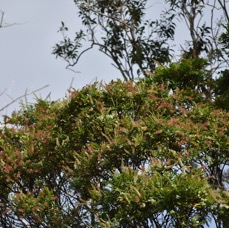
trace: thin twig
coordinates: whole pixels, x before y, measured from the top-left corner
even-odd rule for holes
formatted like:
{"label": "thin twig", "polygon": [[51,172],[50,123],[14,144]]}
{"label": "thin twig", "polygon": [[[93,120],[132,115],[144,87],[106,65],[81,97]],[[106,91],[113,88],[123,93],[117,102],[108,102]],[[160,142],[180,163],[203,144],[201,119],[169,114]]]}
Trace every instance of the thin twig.
{"label": "thin twig", "polygon": [[12,26],[17,24],[18,23],[6,24],[4,26],[3,22],[4,24],[4,17],[5,13],[1,10],[0,11],[1,15],[0,24],[0,28],[3,28]]}
{"label": "thin twig", "polygon": [[4,90],[0,93],[0,97],[1,96],[8,90],[6,89]]}
{"label": "thin twig", "polygon": [[23,94],[25,95],[20,96],[9,103],[0,109],[0,113],[2,111],[17,101],[21,99],[37,92],[48,87],[50,85],[46,85],[42,87],[29,93]]}

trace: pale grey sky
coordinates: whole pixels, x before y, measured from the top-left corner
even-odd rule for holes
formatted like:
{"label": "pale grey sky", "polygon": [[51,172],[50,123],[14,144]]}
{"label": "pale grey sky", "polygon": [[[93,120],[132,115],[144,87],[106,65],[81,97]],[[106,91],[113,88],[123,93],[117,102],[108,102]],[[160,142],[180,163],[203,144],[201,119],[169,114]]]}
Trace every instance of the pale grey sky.
{"label": "pale grey sky", "polygon": [[[52,99],[63,98],[74,76],[74,87],[79,88],[97,79],[99,81],[103,79],[109,81],[113,78],[117,78],[117,73],[111,65],[109,60],[100,53],[95,51],[87,53],[81,60],[75,70],[82,72],[77,74],[65,69],[67,63],[59,59],[56,60],[54,55],[51,54],[52,48],[58,40],[62,39],[61,33],[57,33],[62,21],[70,28],[70,32],[75,33],[80,27],[80,21],[77,15],[77,10],[73,0],[0,0],[0,10],[5,11],[4,19],[4,23],[18,23],[9,27],[0,29],[0,93],[7,89],[6,93],[0,97],[0,108],[12,100],[7,95],[16,98],[25,93],[26,88],[30,92],[48,84],[50,86],[38,93],[45,97],[50,91]],[[16,104],[8,108],[8,112],[19,105]],[[29,98],[33,100],[33,95]]]}

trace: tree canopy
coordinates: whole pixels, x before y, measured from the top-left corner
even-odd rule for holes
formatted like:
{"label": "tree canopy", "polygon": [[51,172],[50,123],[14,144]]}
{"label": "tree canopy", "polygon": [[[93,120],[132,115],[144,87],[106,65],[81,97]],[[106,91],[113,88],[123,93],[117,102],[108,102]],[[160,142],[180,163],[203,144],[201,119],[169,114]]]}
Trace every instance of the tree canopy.
{"label": "tree canopy", "polygon": [[[159,21],[144,20],[147,1],[134,1],[122,0],[114,1],[104,0],[102,1],[76,1],[82,21],[87,28],[92,47],[98,46],[100,50],[111,58],[124,80],[115,80],[106,84],[97,82],[78,90],[71,88],[64,100],[52,101],[39,99],[33,104],[23,107],[9,116],[5,116],[0,129],[0,227],[137,227],[201,227],[213,224],[217,227],[227,227],[229,210],[229,127],[228,46],[228,27],[226,1],[217,0],[212,5],[203,1],[166,1],[169,7]],[[54,53],[68,61],[69,66],[74,66],[87,48],[80,52],[85,33],[80,30],[73,41],[65,36],[63,41],[55,47]],[[176,24],[174,20],[177,16],[187,22],[191,38],[178,61],[173,61],[168,40],[174,38]],[[213,28],[201,23],[194,23],[199,18],[202,23],[203,10],[210,6],[213,17],[216,9],[218,3],[224,13],[224,22],[220,31],[215,35]],[[102,37],[95,37],[97,26],[102,30]],[[63,29],[67,29],[63,21]],[[134,70],[137,65],[137,75]]]}
{"label": "tree canopy", "polygon": [[10,117],[5,117],[4,127],[1,131],[1,169],[0,174],[1,198],[1,217],[0,222],[3,227],[23,227],[28,224],[33,227],[47,226],[52,227],[148,227],[152,225],[156,227],[197,227],[214,219],[218,227],[227,222],[229,196],[227,191],[228,175],[229,114],[222,110],[216,110],[199,92],[177,89],[172,94],[165,84],[154,83],[154,77],[134,82],[130,81],[124,82],[120,80],[104,85],[97,83],[86,86],[80,90],[72,90],[70,96],[62,101],[50,102],[38,100],[36,104],[16,112]]}

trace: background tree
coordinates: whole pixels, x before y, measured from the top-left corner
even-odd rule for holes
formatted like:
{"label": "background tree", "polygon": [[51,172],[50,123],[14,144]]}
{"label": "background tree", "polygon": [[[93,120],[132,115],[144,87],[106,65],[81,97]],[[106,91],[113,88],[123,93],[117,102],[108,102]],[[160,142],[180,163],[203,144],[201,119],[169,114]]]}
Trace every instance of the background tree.
{"label": "background tree", "polygon": [[[224,0],[204,1],[196,1],[190,0],[186,1],[182,0],[169,0],[167,1],[174,10],[178,16],[180,18],[184,20],[190,34],[191,41],[187,41],[187,47],[183,49],[183,53],[182,58],[187,59],[203,58],[206,60],[205,67],[203,64],[202,66],[206,73],[207,77],[206,79],[200,78],[202,81],[202,89],[207,97],[216,99],[216,105],[228,110],[228,77],[228,53],[227,49],[228,37],[228,33],[227,29],[229,22],[228,5],[228,1]],[[206,18],[205,14],[209,15]]]}
{"label": "background tree", "polygon": [[[170,61],[170,55],[169,40],[173,40],[175,25],[171,15],[166,13],[158,20],[153,21],[144,19],[146,8],[147,0],[140,0],[136,1],[130,0],[122,0],[112,1],[108,0],[96,1],[91,1],[77,0],[75,2],[79,9],[79,15],[86,29],[86,33],[82,31],[77,32],[73,41],[65,35],[64,40],[55,46],[53,53],[59,57],[63,58],[68,62],[68,66],[74,66],[79,60],[82,55],[89,50],[96,47],[112,60],[112,64],[117,68],[125,80],[132,80],[138,75],[147,76],[146,71],[153,71],[159,61],[161,65]],[[91,47],[81,50],[83,41],[87,37]],[[66,29],[65,25],[62,23],[62,29]]]}
{"label": "background tree", "polygon": [[[216,103],[218,107],[221,107],[227,110],[228,112],[229,108],[229,72],[228,67],[220,72],[220,76],[216,81],[216,85],[215,92],[217,96]],[[227,60],[227,62],[228,64],[228,58],[229,54],[228,50],[229,46],[229,21],[228,23],[224,25],[225,30],[224,33],[221,34],[220,39],[220,44],[222,48],[221,50],[226,57],[223,59]]]}

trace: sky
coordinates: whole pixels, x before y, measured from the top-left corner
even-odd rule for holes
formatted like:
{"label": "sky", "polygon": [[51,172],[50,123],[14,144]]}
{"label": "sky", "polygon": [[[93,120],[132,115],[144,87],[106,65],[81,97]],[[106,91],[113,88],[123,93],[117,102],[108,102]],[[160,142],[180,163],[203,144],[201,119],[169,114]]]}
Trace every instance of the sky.
{"label": "sky", "polygon": [[[78,89],[91,82],[104,80],[108,82],[112,79],[117,78],[118,74],[114,68],[110,65],[110,60],[97,51],[92,51],[84,56],[74,70],[81,72],[77,73],[66,69],[66,62],[60,59],[56,59],[52,52],[54,45],[63,38],[61,34],[57,32],[63,20],[69,28],[72,34],[80,29],[80,20],[77,15],[77,9],[73,0],[0,0],[0,8],[4,13],[4,25],[8,25],[8,27],[0,28],[0,79],[1,83],[0,88],[0,109],[13,100],[26,93],[28,93],[48,85],[49,86],[36,93],[37,96],[45,98],[50,92],[52,100],[63,98],[73,79],[73,86]],[[3,111],[8,114],[14,109],[20,106],[16,103]],[[29,101],[34,102],[34,95],[28,97]]]}

